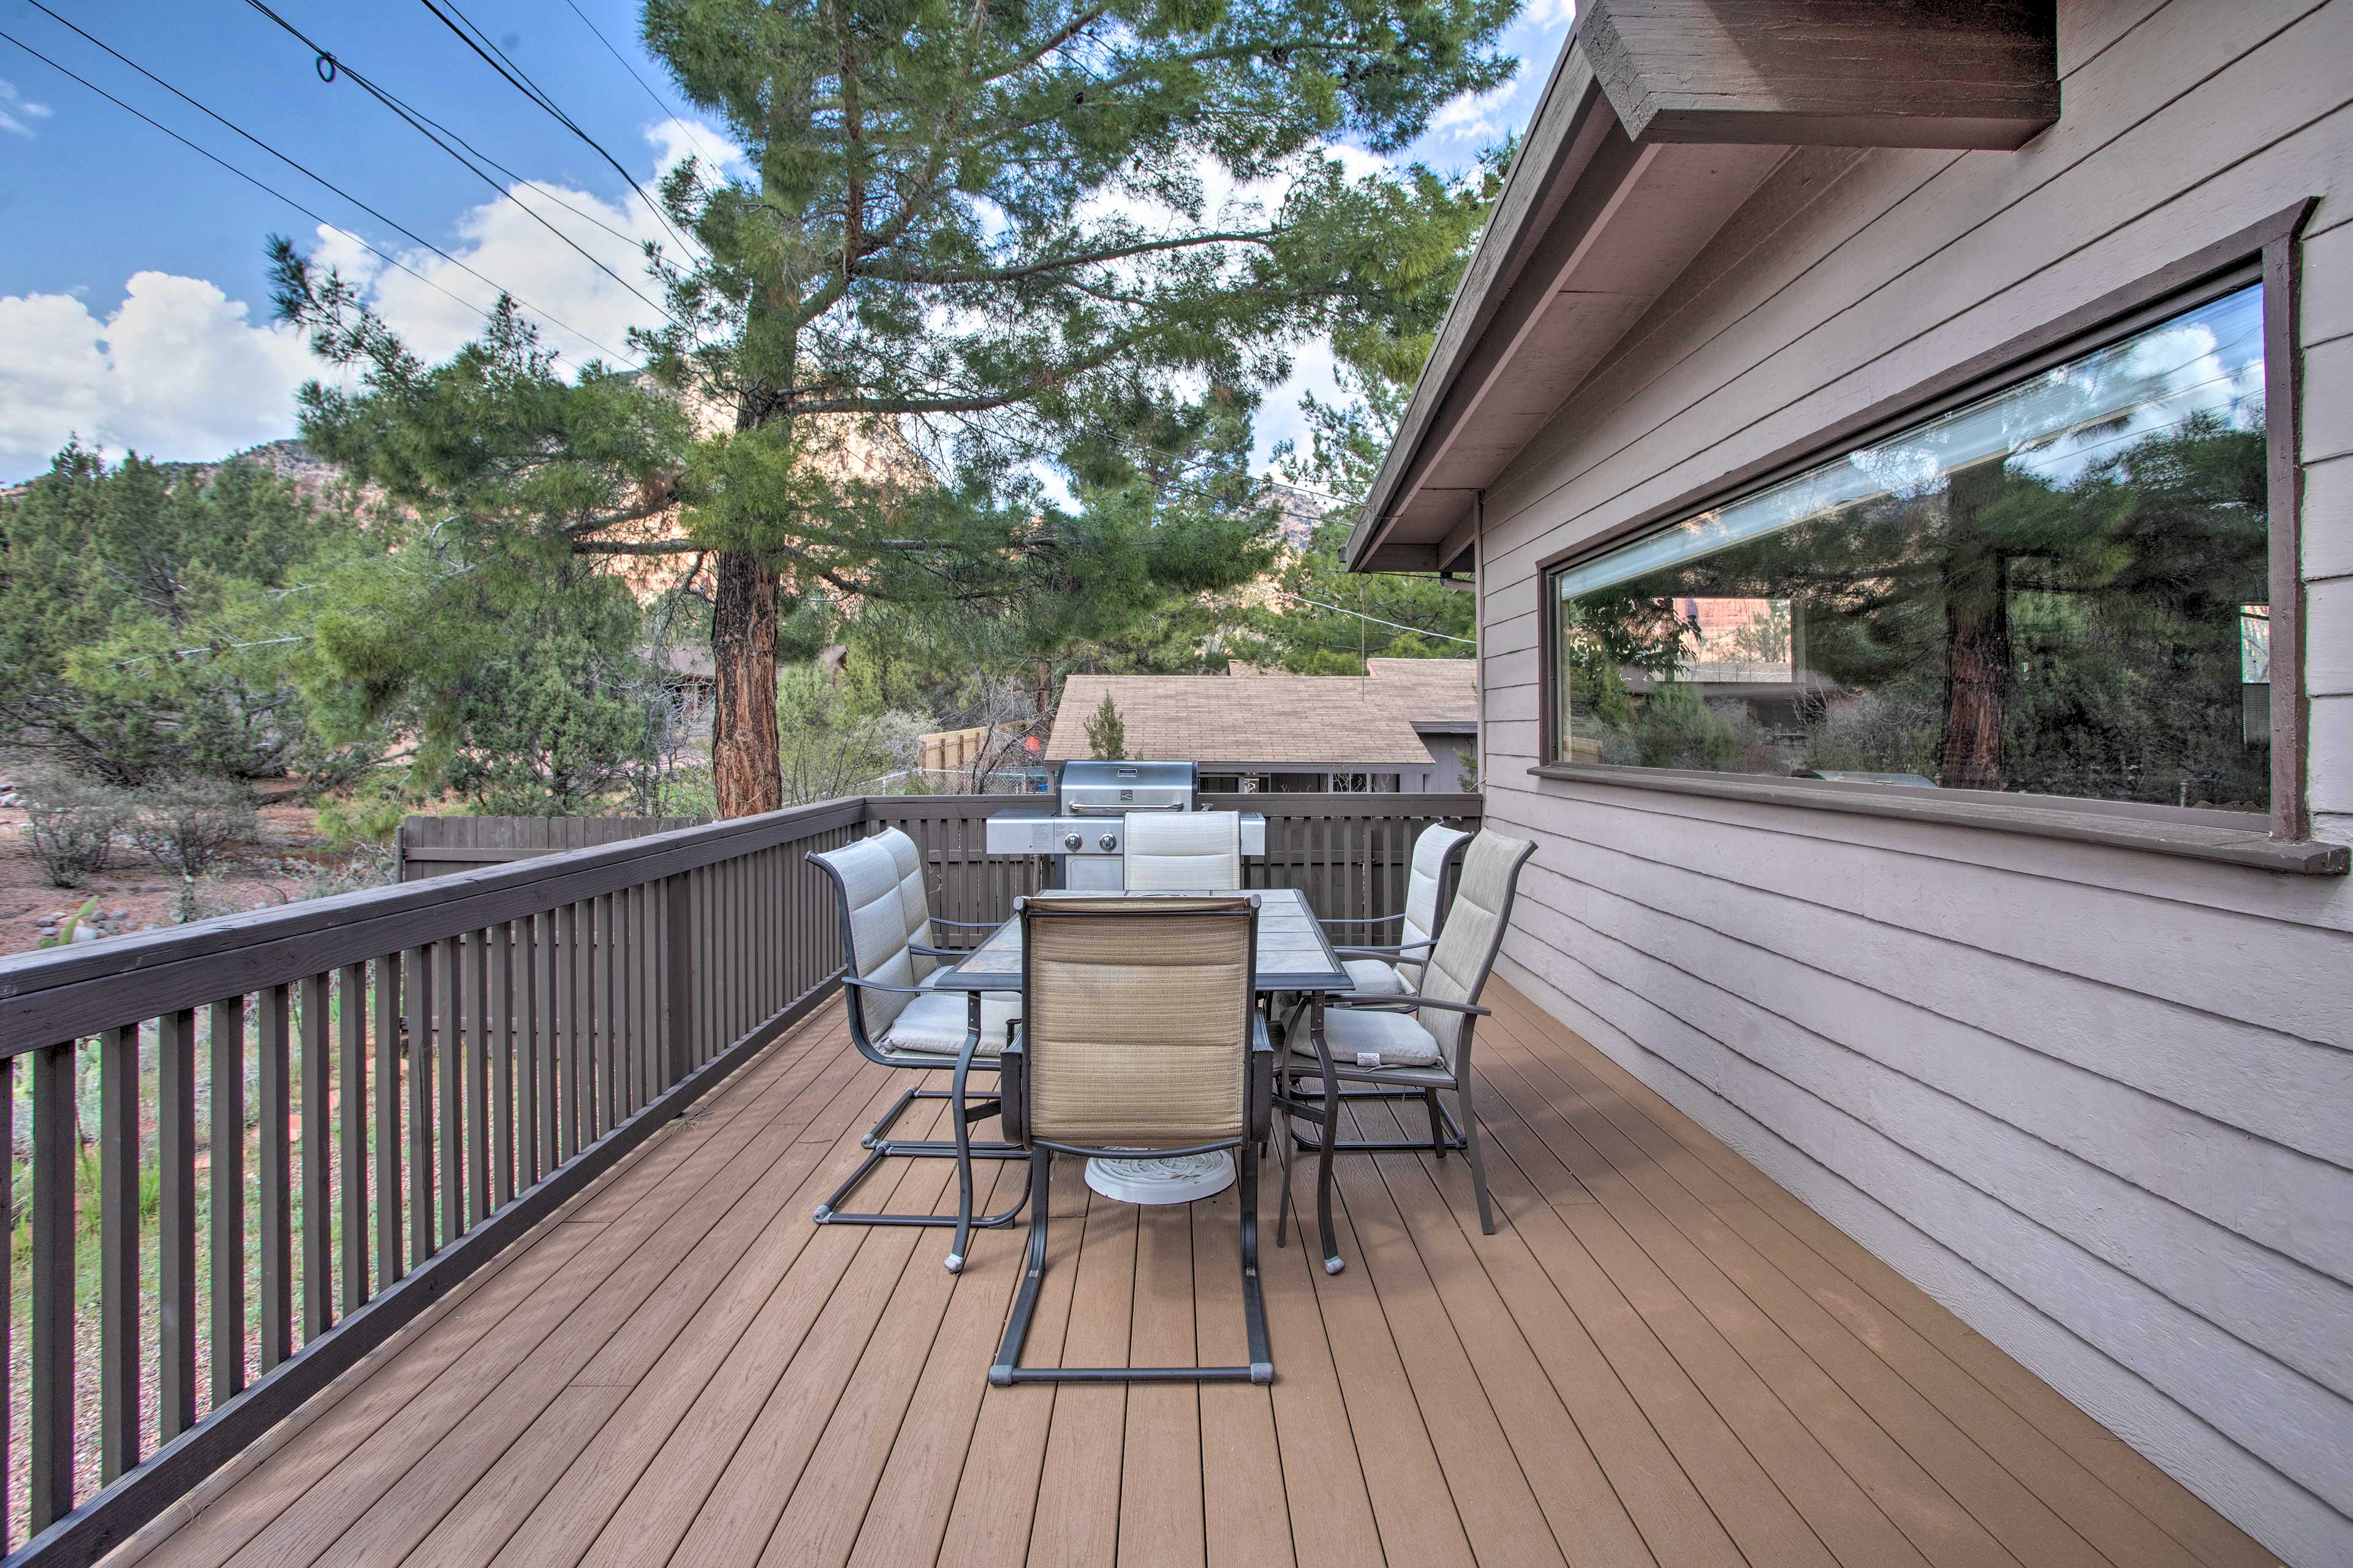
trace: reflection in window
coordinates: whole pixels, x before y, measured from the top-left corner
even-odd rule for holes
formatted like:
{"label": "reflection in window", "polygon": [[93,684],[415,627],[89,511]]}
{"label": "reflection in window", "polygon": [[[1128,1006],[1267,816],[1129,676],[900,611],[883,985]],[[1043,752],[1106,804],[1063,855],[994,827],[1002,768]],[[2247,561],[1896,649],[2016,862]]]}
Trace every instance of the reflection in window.
{"label": "reflection in window", "polygon": [[1551,575],[1557,760],[2263,809],[2269,807],[2268,581],[2262,290],[2246,288],[1760,492]]}

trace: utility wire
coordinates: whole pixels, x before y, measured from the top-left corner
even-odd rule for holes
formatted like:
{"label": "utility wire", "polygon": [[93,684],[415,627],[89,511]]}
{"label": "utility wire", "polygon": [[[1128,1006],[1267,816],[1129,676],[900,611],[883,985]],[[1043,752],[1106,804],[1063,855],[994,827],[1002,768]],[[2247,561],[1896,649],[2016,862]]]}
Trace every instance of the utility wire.
{"label": "utility wire", "polygon": [[[36,8],[82,37],[119,61],[133,69],[261,150],[332,193],[357,207],[499,293],[515,300],[518,304],[569,334],[610,357],[627,363],[626,357],[543,310],[521,299],[424,237],[244,129],[164,79],[51,9],[40,0],[26,0]],[[214,161],[301,211],[318,222],[364,246],[380,258],[392,263],[469,310],[480,309],[419,272],[370,247],[357,236],[332,224],[276,191],[216,157]],[[78,80],[133,113],[199,152],[206,151],[136,110],[77,76]],[[57,66],[62,72],[66,68]]]}
{"label": "utility wire", "polygon": [[698,128],[682,113],[666,100],[609,38],[573,0],[565,0],[565,4],[642,88],[657,108],[686,128],[690,136],[711,156],[714,164],[724,163],[720,154],[704,142]]}
{"label": "utility wire", "polygon": [[1474,639],[1457,637],[1383,619],[1341,606],[1313,600],[1285,590],[1270,587],[1267,592],[1313,607],[1355,616],[1360,619],[1421,637],[1473,646]]}
{"label": "utility wire", "polygon": [[336,73],[346,76],[427,139],[578,255],[622,286],[630,294],[676,325],[681,325],[666,308],[634,287],[617,272],[571,238],[427,125],[420,117],[355,68],[315,43],[261,0],[245,0],[249,6],[294,37]]}
{"label": "utility wire", "polygon": [[695,247],[675,226],[659,205],[648,196],[636,179],[601,143],[592,137],[468,17],[452,0],[442,0],[448,6],[446,14],[434,0],[420,0],[427,9],[509,83],[587,145],[622,177],[667,230],[690,255]]}
{"label": "utility wire", "polygon": [[[358,235],[333,223],[307,205],[259,179],[139,110],[10,34],[0,32],[0,39],[4,39],[120,108],[251,185],[309,217],[321,226],[349,239],[380,259],[416,278],[469,310],[478,310],[481,307],[464,300],[398,258],[378,248]],[[503,289],[499,291],[569,333],[609,354],[613,352],[552,316]],[[498,286],[427,244],[428,247],[495,289]]]}

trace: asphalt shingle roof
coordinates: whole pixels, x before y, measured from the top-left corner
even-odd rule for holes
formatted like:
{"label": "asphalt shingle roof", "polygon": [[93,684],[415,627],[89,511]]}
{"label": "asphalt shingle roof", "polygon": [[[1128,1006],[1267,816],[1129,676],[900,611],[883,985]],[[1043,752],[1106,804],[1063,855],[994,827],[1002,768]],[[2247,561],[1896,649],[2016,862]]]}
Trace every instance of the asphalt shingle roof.
{"label": "asphalt shingle roof", "polygon": [[[1134,758],[1260,764],[1430,764],[1434,759],[1413,728],[1415,722],[1450,723],[1464,711],[1476,721],[1471,660],[1382,660],[1368,677],[1072,675],[1066,683],[1046,754],[1048,762],[1088,757],[1085,724],[1109,692],[1124,723],[1128,755]],[[1396,673],[1395,666],[1443,665],[1448,669]]]}

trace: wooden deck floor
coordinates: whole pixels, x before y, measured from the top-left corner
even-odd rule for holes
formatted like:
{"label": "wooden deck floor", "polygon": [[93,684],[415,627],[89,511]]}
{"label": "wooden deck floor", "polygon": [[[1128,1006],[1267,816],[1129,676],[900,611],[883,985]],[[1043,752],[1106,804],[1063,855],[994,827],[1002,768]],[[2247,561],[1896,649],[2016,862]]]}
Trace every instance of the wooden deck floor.
{"label": "wooden deck floor", "polygon": [[[1500,1235],[1482,1237],[1460,1163],[1408,1155],[1344,1161],[1345,1273],[1327,1279],[1298,1245],[1268,1253],[1267,1290],[1278,1379],[1275,1386],[987,1388],[984,1373],[1019,1268],[1020,1229],[985,1234],[960,1279],[942,1269],[943,1233],[813,1226],[807,1216],[900,1080],[857,1058],[830,1008],[349,1376],[117,1557],[153,1563],[653,1564],[1378,1563],[1722,1565],[2253,1564],[2271,1559],[2217,1514],[1526,1001],[1506,990],[1481,1039]],[[1231,1200],[1145,1212],[1091,1196],[1073,1171],[1054,1194],[1056,1250],[1029,1360],[1242,1360]],[[941,1202],[950,1167],[901,1163],[894,1204]]]}

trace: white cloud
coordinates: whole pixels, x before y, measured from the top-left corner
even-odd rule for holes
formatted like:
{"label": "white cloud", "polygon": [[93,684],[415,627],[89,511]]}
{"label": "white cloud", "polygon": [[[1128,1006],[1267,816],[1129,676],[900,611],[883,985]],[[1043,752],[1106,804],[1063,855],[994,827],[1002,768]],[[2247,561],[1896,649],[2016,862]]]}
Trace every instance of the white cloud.
{"label": "white cloud", "polygon": [[102,321],[70,295],[45,294],[0,298],[0,477],[21,478],[38,471],[73,433],[115,455],[131,448],[164,459],[205,459],[292,432],[292,393],[317,371],[296,331],[248,321],[247,307],[204,280],[146,270],[130,278],[122,302]]}
{"label": "white cloud", "polygon": [[[1442,147],[1490,142],[1516,127],[1524,115],[1511,112],[1513,101],[1529,83],[1532,63],[1524,58],[1519,69],[1512,78],[1486,93],[1457,97],[1441,106],[1431,117],[1425,139]],[[1547,70],[1551,63],[1549,58],[1542,63]]]}
{"label": "white cloud", "polygon": [[14,83],[5,79],[0,79],[0,132],[31,139],[36,134],[31,122],[48,118],[52,112],[48,106],[23,99]]}
{"label": "white cloud", "polygon": [[396,252],[409,271],[387,266],[332,230],[319,230],[320,255],[367,287],[373,305],[413,351],[428,361],[438,361],[480,332],[485,312],[503,288],[522,302],[548,344],[575,364],[592,357],[628,356],[627,331],[659,322],[660,289],[647,278],[640,243],[649,237],[677,247],[650,208],[638,201],[618,207],[580,190],[531,182],[465,213],[443,247],[455,261],[424,251]]}
{"label": "white cloud", "polygon": [[1575,0],[1530,0],[1522,12],[1522,20],[1547,29],[1566,30],[1573,20],[1576,13]]}
{"label": "white cloud", "polygon": [[642,135],[655,150],[658,173],[665,174],[691,155],[699,158],[707,165],[716,161],[723,169],[741,168],[746,161],[744,153],[724,132],[702,121],[673,118],[644,129]]}

